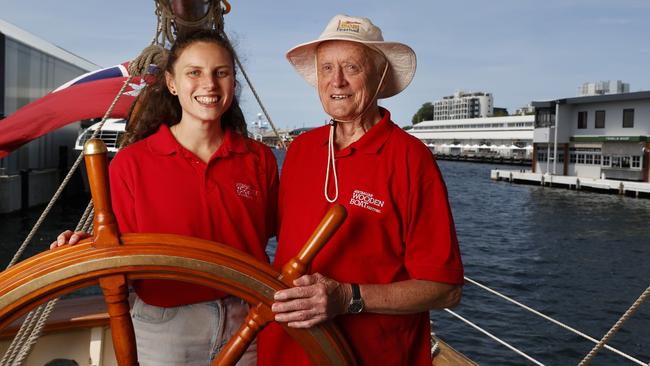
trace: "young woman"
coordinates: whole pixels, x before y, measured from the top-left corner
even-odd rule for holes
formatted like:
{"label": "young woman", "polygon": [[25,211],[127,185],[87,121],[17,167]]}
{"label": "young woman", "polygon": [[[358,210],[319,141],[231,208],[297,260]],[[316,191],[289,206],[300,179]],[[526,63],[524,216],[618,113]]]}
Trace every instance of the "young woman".
{"label": "young woman", "polygon": [[[121,233],[148,232],[180,234],[220,242],[242,250],[261,260],[268,260],[264,250],[268,238],[274,235],[278,177],[276,161],[271,151],[262,144],[247,138],[245,122],[235,94],[236,84],[233,51],[230,44],[216,32],[200,31],[177,39],[170,52],[166,66],[150,89],[140,118],[135,126],[128,126],[126,137],[128,146],[119,152],[110,165],[110,182],[113,207]],[[140,365],[207,365],[236,330],[247,313],[248,307],[243,301],[213,289],[187,283],[165,280],[139,280],[133,284],[137,297],[132,310]],[[67,231],[59,236],[53,247],[69,242],[73,244],[88,234]],[[256,364],[256,350],[253,344],[239,364]]]}

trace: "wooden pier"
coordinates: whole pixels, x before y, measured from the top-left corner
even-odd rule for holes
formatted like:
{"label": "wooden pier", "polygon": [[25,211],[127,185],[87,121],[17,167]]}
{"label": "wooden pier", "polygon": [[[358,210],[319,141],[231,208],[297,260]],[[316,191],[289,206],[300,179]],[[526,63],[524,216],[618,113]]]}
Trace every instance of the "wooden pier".
{"label": "wooden pier", "polygon": [[462,161],[479,163],[496,164],[516,165],[520,166],[524,166],[531,167],[531,159],[516,157],[509,157],[493,155],[483,155],[461,154],[448,154],[434,153],[438,160],[443,160]]}
{"label": "wooden pier", "polygon": [[507,181],[513,183],[541,185],[541,186],[556,187],[579,190],[586,190],[601,193],[611,193],[636,197],[639,198],[650,198],[650,183],[642,182],[625,181],[608,179],[599,179],[571,176],[534,173],[530,171],[525,171],[503,170],[496,169],[491,171],[490,177],[494,180],[499,181]]}

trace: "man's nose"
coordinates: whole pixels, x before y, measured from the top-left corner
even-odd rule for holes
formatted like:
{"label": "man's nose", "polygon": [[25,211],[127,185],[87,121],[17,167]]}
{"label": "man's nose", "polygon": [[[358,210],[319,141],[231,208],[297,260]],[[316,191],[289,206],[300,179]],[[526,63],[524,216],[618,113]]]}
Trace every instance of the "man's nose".
{"label": "man's nose", "polygon": [[341,67],[337,67],[334,71],[333,75],[332,76],[332,81],[334,85],[334,86],[339,87],[345,86],[347,82],[344,75],[343,70]]}

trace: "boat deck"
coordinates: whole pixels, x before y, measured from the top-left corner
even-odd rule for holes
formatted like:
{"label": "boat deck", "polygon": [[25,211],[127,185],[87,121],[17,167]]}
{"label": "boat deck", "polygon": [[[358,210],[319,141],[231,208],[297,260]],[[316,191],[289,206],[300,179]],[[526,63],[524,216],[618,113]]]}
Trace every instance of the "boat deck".
{"label": "boat deck", "polygon": [[[74,360],[79,364],[87,364],[93,366],[116,366],[109,324],[109,318],[102,295],[61,300],[58,302],[45,327],[42,335],[26,362],[29,365],[43,365],[55,359]],[[476,364],[436,337],[439,349],[434,356],[433,366],[476,366]],[[0,332],[0,352],[4,353],[18,330],[22,321],[22,317]]]}

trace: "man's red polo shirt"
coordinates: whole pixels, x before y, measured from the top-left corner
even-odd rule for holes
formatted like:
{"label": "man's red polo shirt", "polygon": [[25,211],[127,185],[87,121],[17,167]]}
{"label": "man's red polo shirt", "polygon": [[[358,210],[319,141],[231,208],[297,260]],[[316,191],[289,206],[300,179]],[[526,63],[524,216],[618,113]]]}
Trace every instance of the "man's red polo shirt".
{"label": "man's red polo shirt", "polygon": [[[385,284],[412,279],[420,279],[452,284],[463,284],[463,269],[445,186],[433,156],[426,146],[391,122],[389,112],[382,109],[383,119],[356,142],[335,154],[339,189],[338,202],[348,209],[348,217],[342,226],[313,261],[311,272],[318,272],[341,282]],[[279,268],[299,251],[329,207],[323,193],[326,169],[329,125],[300,135],[291,145],[283,165],[279,199],[279,244],[274,264]],[[431,365],[428,312],[418,314],[402,315],[363,314],[338,316],[335,320],[345,334],[362,365]],[[309,363],[304,353],[276,323],[263,330],[258,346],[258,364],[263,365],[303,365]],[[330,197],[334,196],[333,176],[330,176]]]}
{"label": "man's red polo shirt", "polygon": [[[268,238],[274,235],[277,198],[278,174],[276,160],[269,147],[226,129],[223,142],[207,164],[176,142],[167,125],[163,124],[156,133],[127,147],[118,153],[110,165],[110,179],[112,203],[121,233],[166,233],[186,235],[223,243],[246,252],[263,261],[268,261],[265,251]],[[167,307],[212,300],[225,296],[222,292],[201,286],[182,282],[163,280],[141,280],[134,284],[137,295],[149,304]]]}

